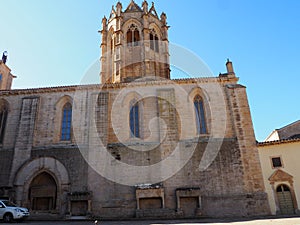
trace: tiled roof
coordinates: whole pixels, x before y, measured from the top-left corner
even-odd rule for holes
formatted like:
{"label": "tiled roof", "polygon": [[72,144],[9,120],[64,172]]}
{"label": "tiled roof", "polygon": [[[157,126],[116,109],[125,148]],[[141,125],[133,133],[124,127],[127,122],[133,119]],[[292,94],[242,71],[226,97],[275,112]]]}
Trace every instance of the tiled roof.
{"label": "tiled roof", "polygon": [[289,139],[277,140],[273,141],[261,142],[257,142],[257,146],[261,147],[266,146],[275,145],[284,144],[296,142],[300,142],[300,138],[295,138],[297,139]]}

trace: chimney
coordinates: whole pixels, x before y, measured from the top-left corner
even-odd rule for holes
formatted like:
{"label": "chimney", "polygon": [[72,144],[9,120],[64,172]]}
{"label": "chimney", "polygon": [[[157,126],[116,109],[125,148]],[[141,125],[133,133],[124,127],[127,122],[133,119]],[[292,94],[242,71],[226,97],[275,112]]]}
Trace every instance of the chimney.
{"label": "chimney", "polygon": [[6,52],[8,51],[4,51],[2,57],[2,61],[5,65],[7,61],[7,59],[8,53]]}
{"label": "chimney", "polygon": [[4,51],[2,57],[2,59],[0,61],[0,90],[11,90],[11,89],[13,78],[15,78],[17,77],[12,74],[11,73],[11,69],[6,65],[7,59],[7,55],[8,57],[7,51]]}
{"label": "chimney", "polygon": [[235,74],[233,68],[232,62],[228,59],[227,58],[226,66],[228,75],[229,74]]}

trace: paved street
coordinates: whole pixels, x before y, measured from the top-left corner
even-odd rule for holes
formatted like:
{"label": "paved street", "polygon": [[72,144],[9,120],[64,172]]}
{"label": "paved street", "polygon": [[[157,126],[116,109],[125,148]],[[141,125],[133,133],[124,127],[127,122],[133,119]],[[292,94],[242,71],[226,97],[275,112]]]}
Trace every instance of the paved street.
{"label": "paved street", "polygon": [[[97,224],[99,225],[169,225],[167,224],[174,225],[195,225],[202,224],[209,225],[224,225],[228,224],[237,225],[300,225],[300,218],[287,218],[283,219],[257,219],[245,221],[228,221],[220,219],[218,220],[203,219],[199,220],[169,220],[135,221],[102,221]],[[94,225],[94,221],[37,221],[25,221],[19,224],[23,225]],[[8,224],[2,222],[1,224]],[[13,223],[16,224],[18,223]]]}

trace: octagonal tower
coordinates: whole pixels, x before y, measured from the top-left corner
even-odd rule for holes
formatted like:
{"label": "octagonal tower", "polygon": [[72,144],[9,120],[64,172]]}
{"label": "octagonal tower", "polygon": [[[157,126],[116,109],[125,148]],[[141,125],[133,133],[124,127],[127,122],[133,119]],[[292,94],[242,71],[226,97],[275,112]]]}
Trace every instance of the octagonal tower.
{"label": "octagonal tower", "polygon": [[122,5],[119,1],[116,6],[112,8],[109,18],[104,17],[102,20],[102,29],[100,32],[102,35],[102,40],[101,47],[102,51],[101,62],[101,83],[112,83],[129,82],[140,78],[155,79],[163,78],[170,79],[169,51],[168,36],[168,28],[166,20],[166,14],[162,13],[159,17],[156,11],[154,4],[149,8],[147,1],[142,2],[142,8],[133,1],[131,1],[127,8],[123,11]]}

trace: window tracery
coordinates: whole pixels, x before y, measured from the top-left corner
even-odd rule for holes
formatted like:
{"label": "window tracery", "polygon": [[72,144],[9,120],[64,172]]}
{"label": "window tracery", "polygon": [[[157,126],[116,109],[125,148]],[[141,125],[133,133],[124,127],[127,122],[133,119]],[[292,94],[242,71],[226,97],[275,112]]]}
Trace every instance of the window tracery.
{"label": "window tracery", "polygon": [[135,24],[131,24],[127,32],[127,45],[130,46],[138,46],[139,44],[140,38],[140,34],[138,28]]}
{"label": "window tracery", "polygon": [[154,50],[155,52],[159,52],[159,39],[157,34],[153,28],[150,33],[150,49]]}

